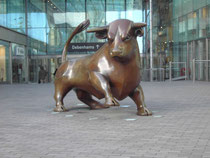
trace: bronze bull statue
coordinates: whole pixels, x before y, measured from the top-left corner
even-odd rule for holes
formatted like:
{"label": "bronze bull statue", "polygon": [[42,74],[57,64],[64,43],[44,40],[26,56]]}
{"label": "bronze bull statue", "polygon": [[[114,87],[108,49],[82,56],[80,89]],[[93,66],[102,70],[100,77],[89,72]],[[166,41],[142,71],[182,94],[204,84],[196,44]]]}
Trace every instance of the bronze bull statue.
{"label": "bronze bull statue", "polygon": [[[106,108],[112,106],[119,106],[118,100],[122,100],[128,96],[131,97],[137,106],[137,115],[147,116],[152,114],[146,107],[144,100],[144,96],[143,91],[140,85],[140,57],[138,45],[136,40],[137,36],[143,36],[143,32],[142,28],[147,25],[144,23],[134,23],[130,20],[120,19],[112,22],[107,26],[91,29],[86,32],[90,33],[92,32],[100,39],[108,39],[108,42],[103,45],[96,53],[82,58],[66,61],[66,51],[73,37],[78,33],[89,27],[89,20],[85,21],[78,26],[71,35],[65,45],[62,55],[62,65],[58,69],[55,75],[55,93],[54,97],[56,102],[56,107],[53,111],[59,112],[66,111],[63,101],[64,97],[70,90],[74,89],[79,100],[86,104],[92,109]],[[92,95],[99,99],[105,98],[105,103],[102,104],[92,98]]]}

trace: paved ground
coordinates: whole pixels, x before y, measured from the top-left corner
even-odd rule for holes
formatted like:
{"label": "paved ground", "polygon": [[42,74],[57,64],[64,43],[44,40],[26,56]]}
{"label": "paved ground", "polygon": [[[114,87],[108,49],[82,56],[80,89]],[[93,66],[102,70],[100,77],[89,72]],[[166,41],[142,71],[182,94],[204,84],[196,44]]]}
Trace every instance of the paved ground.
{"label": "paved ground", "polygon": [[141,117],[136,115],[136,106],[129,98],[121,101],[121,107],[112,107],[108,109],[98,110],[89,110],[88,107],[82,104],[76,98],[75,94],[72,92],[66,97],[65,102],[66,106],[70,111],[63,113],[55,113],[51,111],[54,107],[53,92],[53,84],[0,85],[0,158],[153,158],[161,158],[165,157],[170,158],[210,158],[210,82],[197,82],[194,84],[190,81],[182,81],[180,82],[167,82],[157,83],[143,82],[142,85],[145,93],[147,106],[154,112],[154,115],[149,117]]}

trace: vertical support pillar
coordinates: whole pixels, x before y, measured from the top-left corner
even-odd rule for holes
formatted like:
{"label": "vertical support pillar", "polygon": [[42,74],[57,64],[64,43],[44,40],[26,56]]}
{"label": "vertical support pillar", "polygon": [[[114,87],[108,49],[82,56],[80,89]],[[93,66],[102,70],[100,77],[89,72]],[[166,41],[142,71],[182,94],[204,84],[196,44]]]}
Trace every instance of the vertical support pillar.
{"label": "vertical support pillar", "polygon": [[[195,76],[196,78],[195,70],[196,72],[195,68],[196,70],[195,63],[196,56],[195,47],[195,42],[193,39],[192,44],[192,55],[193,53],[192,58],[193,56],[192,61],[192,68],[193,72],[192,70],[192,77],[194,83],[195,81]],[[193,61],[194,59],[194,63],[193,65]]]}
{"label": "vertical support pillar", "polygon": [[152,13],[153,15],[152,8],[152,0],[150,0],[150,80],[152,83],[153,79],[153,46],[152,31],[152,24],[153,26],[152,21]]}
{"label": "vertical support pillar", "polygon": [[10,79],[9,83],[12,84],[13,83],[13,79],[12,75],[13,77],[12,71],[13,73],[12,68],[12,45],[13,44],[9,43],[9,61],[10,59],[9,64],[10,62],[9,67],[9,73]]}
{"label": "vertical support pillar", "polygon": [[185,68],[185,77],[186,75],[185,80],[188,79],[189,81],[189,42],[187,42],[187,62]]}
{"label": "vertical support pillar", "polygon": [[28,17],[28,13],[27,15],[28,11],[28,1],[26,0],[25,3],[25,25],[26,39],[25,53],[25,57],[26,63],[25,61],[26,65],[26,71],[25,69],[26,73],[25,76],[26,78],[25,82],[28,83],[29,83],[29,56],[28,49],[29,51],[28,44],[28,19],[27,21]]}
{"label": "vertical support pillar", "polygon": [[209,73],[208,75],[209,69],[209,64],[208,57],[209,59],[208,54],[209,50],[208,49],[208,38],[206,38],[206,61],[207,59],[206,66],[206,73],[205,71],[206,75],[206,81],[210,80],[209,79]]}
{"label": "vertical support pillar", "polygon": [[193,82],[195,82],[195,60],[194,58],[192,62],[193,68]]}
{"label": "vertical support pillar", "polygon": [[187,68],[187,63],[185,61],[185,80],[187,80],[187,71],[188,73]]}
{"label": "vertical support pillar", "polygon": [[171,65],[172,67],[172,62],[170,60],[169,65],[169,80],[172,81],[172,72],[171,67],[172,69]]}

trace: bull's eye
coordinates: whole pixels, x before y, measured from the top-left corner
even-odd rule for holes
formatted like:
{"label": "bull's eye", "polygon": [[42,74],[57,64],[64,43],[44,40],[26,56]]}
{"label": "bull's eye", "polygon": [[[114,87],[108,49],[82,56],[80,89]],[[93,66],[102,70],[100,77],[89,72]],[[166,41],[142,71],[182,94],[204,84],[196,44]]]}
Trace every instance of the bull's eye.
{"label": "bull's eye", "polygon": [[131,36],[128,34],[123,40],[123,41],[127,41],[131,39]]}

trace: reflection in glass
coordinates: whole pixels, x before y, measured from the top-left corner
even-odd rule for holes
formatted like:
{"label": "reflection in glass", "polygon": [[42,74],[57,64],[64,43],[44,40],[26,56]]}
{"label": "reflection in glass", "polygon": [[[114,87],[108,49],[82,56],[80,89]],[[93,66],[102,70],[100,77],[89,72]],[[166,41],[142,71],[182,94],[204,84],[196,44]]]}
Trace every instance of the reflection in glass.
{"label": "reflection in glass", "polygon": [[67,27],[75,27],[83,21],[85,20],[85,0],[67,0],[66,7],[66,19]]}
{"label": "reflection in glass", "polygon": [[66,20],[65,19],[65,0],[48,0],[47,3],[47,18],[49,27],[65,27]]}
{"label": "reflection in glass", "polygon": [[2,25],[6,27],[10,28],[22,33],[25,33],[25,0],[1,0],[0,3],[0,25]]}
{"label": "reflection in glass", "polygon": [[[142,22],[143,17],[142,12],[143,14],[142,7],[142,1],[128,0],[126,2],[126,19],[128,19],[135,22]],[[139,47],[140,53],[143,53],[143,38],[141,37],[142,38],[137,38],[138,45]]]}
{"label": "reflection in glass", "polygon": [[196,13],[190,13],[187,15],[188,21],[187,19],[188,23],[187,28],[188,36],[188,40],[190,40],[194,38],[196,31],[196,27],[195,23],[196,19]]}
{"label": "reflection in glass", "polygon": [[46,42],[46,28],[36,28],[38,29],[35,28],[33,29],[29,29],[28,34],[31,38],[32,38],[39,41],[47,43]]}
{"label": "reflection in glass", "polygon": [[[183,10],[182,11],[182,15],[184,15],[193,11],[193,0],[182,0],[181,3],[182,1],[182,6]],[[196,0],[196,1],[197,1],[198,0]]]}
{"label": "reflection in glass", "polygon": [[176,1],[173,1],[173,18],[176,18],[181,16],[182,14],[183,9],[182,8],[183,4],[182,6],[182,1],[178,0],[174,0]]}
{"label": "reflection in glass", "polygon": [[47,53],[50,54],[57,54],[61,55],[62,51],[67,39],[66,38],[66,28],[47,28]]}
{"label": "reflection in glass", "polygon": [[142,13],[142,2],[140,1],[131,0],[127,0],[126,3],[126,19],[133,20],[131,21],[137,22],[141,22],[143,18],[142,15],[143,11]]}
{"label": "reflection in glass", "polygon": [[90,21],[90,26],[104,26],[105,24],[105,1],[103,0],[87,0],[87,19],[91,20]]}
{"label": "reflection in glass", "polygon": [[105,42],[105,40],[104,39],[100,39],[96,38],[95,33],[87,33],[87,41],[90,42]]}
{"label": "reflection in glass", "polygon": [[125,5],[124,1],[120,0],[114,0],[116,1],[110,0],[106,0],[106,22],[107,24],[117,19],[125,19]]}
{"label": "reflection in glass", "polygon": [[[194,9],[195,10],[196,10],[205,6],[206,6],[206,0],[190,0],[192,1],[193,1],[194,5],[193,3]],[[207,1],[208,1],[209,0],[207,0]],[[188,1],[189,1],[189,0],[188,0]]]}
{"label": "reflection in glass", "polygon": [[45,3],[41,2],[42,1],[32,0],[28,0],[27,6],[28,4],[27,12],[27,16],[28,28],[33,28],[44,27],[48,26],[47,23],[46,11],[45,7]]}
{"label": "reflection in glass", "polygon": [[[71,43],[82,43],[86,41],[85,35],[85,31],[82,31],[82,32],[78,34],[75,36],[73,37],[75,38],[73,38]],[[75,28],[67,28],[67,40],[71,34]]]}
{"label": "reflection in glass", "polygon": [[206,37],[206,33],[207,19],[207,12],[208,14],[207,9],[206,7],[199,9],[198,22],[199,28],[198,35],[199,33],[199,38],[202,37]]}
{"label": "reflection in glass", "polygon": [[6,26],[6,0],[1,0],[0,3],[0,25],[7,27]]}
{"label": "reflection in glass", "polygon": [[39,29],[28,29],[28,36],[29,34],[28,42],[28,46],[34,49],[32,50],[34,51],[29,52],[34,54],[45,55],[46,53],[46,28],[41,28]]}

